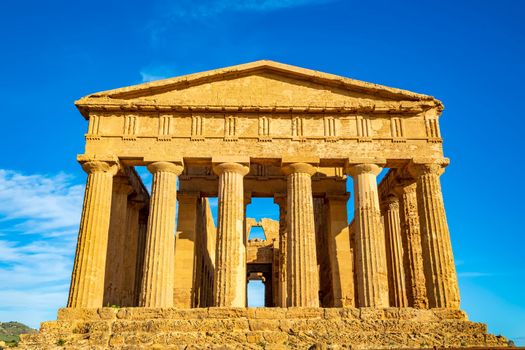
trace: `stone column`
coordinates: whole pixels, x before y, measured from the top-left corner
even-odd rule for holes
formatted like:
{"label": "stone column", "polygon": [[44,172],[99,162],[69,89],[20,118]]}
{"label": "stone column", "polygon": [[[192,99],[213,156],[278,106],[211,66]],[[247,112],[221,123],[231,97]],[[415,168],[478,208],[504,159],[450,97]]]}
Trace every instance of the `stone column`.
{"label": "stone column", "polygon": [[89,161],[81,165],[88,175],[85,192],[82,215],[79,232],[75,258],[68,301],[68,307],[85,308],[97,308],[103,306],[104,288],[104,277],[110,217],[111,201],[113,178],[118,169],[116,165],[112,165],[106,162],[98,161]]}
{"label": "stone column", "polygon": [[385,243],[378,198],[377,177],[382,168],[374,164],[360,164],[349,167],[349,173],[353,177],[355,198],[354,205],[355,212],[354,216],[355,224],[356,264],[358,307],[389,307],[387,272],[385,253]]}
{"label": "stone column", "polygon": [[286,195],[282,194],[276,194],[274,197],[274,203],[279,204],[279,273],[278,288],[278,307],[287,307],[287,281],[286,277],[287,269],[286,257],[287,249],[287,213],[286,206],[287,202]]}
{"label": "stone column", "polygon": [[195,279],[197,277],[196,270],[197,266],[196,261],[196,243],[197,219],[197,202],[200,197],[200,193],[178,192],[178,199],[179,204],[178,211],[178,223],[175,246],[174,303],[174,307],[187,308],[193,307],[192,302],[194,298],[194,289],[197,282]]}
{"label": "stone column", "polygon": [[353,256],[351,250],[350,236],[347,215],[347,207],[348,195],[342,195],[338,196],[332,195],[328,195],[326,199],[327,210],[328,216],[327,220],[328,226],[328,254],[330,258],[331,271],[332,275],[332,284],[334,307],[351,307],[355,306],[354,297],[353,267]]}
{"label": "stone column", "polygon": [[411,164],[408,169],[416,179],[417,187],[417,199],[422,235],[423,257],[427,291],[430,307],[459,308],[460,298],[448,226],[444,206],[439,177],[443,172],[443,165],[430,163],[428,164]]}
{"label": "stone column", "polygon": [[137,253],[135,271],[135,280],[134,293],[135,297],[134,304],[138,306],[140,303],[140,293],[142,285],[144,265],[145,247],[147,232],[147,227],[149,208],[146,206],[139,211],[138,241],[137,242]]}
{"label": "stone column", "polygon": [[425,281],[425,277],[423,265],[423,258],[421,242],[421,235],[416,193],[416,183],[409,184],[401,184],[395,187],[395,191],[400,199],[400,214],[402,238],[404,253],[405,278],[406,279],[408,306],[416,308],[424,309],[428,307],[428,302]]}
{"label": "stone column", "polygon": [[122,287],[122,295],[120,305],[123,306],[136,306],[137,295],[135,289],[136,281],[138,277],[136,267],[139,253],[140,229],[140,225],[139,220],[140,210],[144,207],[145,203],[144,199],[139,196],[134,195],[128,203],[127,208],[127,216],[126,233],[128,235],[124,241],[123,248],[124,252],[123,256]]}
{"label": "stone column", "polygon": [[154,162],[147,167],[153,176],[153,181],[145,248],[143,276],[140,300],[140,306],[147,307],[173,307],[174,246],[175,221],[176,209],[177,178],[184,168],[171,162]]}
{"label": "stone column", "polygon": [[395,196],[390,194],[384,201],[384,223],[386,247],[386,253],[388,273],[388,279],[390,306],[395,307],[407,307],[407,301],[405,283],[405,278],[403,260],[404,253],[402,244],[399,208],[399,199]]}
{"label": "stone column", "polygon": [[304,163],[293,163],[284,167],[283,170],[287,176],[287,232],[288,236],[287,245],[287,302],[290,307],[300,306],[305,307],[319,307],[319,278],[316,254],[316,244],[311,177],[316,172],[316,168],[310,164]]}
{"label": "stone column", "polygon": [[134,191],[126,176],[119,175],[114,177],[112,193],[112,201],[110,221],[105,274],[105,289],[103,306],[129,306],[124,301],[126,293],[124,283],[124,262],[126,257],[125,242],[130,240],[127,224],[128,206],[128,195]]}
{"label": "stone column", "polygon": [[243,178],[249,171],[249,167],[237,163],[225,162],[214,166],[214,171],[219,177],[218,214],[217,247],[216,253],[214,299],[215,306],[222,307],[246,307],[246,256],[244,214],[244,193]]}

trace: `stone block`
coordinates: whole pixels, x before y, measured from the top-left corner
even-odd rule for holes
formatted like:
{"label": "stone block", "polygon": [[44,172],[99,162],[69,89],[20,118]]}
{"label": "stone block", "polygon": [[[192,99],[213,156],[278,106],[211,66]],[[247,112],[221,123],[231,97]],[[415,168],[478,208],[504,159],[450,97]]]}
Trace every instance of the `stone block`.
{"label": "stone block", "polygon": [[456,309],[442,308],[434,308],[430,310],[434,313],[434,315],[440,320],[448,320],[452,319],[461,320],[467,320],[467,317],[464,311]]}
{"label": "stone block", "polygon": [[119,309],[115,308],[103,307],[105,308],[99,308],[97,312],[101,320],[111,320],[116,318],[116,313],[117,313]]}
{"label": "stone block", "polygon": [[337,318],[346,319],[359,319],[360,314],[360,310],[356,308],[325,308],[323,317],[326,319],[332,319]]}
{"label": "stone block", "polygon": [[254,311],[254,315],[249,317],[260,319],[283,319],[288,316],[287,315],[287,309],[281,308],[257,308],[253,309],[248,309]]}
{"label": "stone block", "polygon": [[483,333],[471,334],[451,333],[446,335],[445,334],[444,345],[446,347],[477,347],[485,345],[485,334]]}
{"label": "stone block", "polygon": [[291,307],[287,309],[286,310],[286,319],[303,318],[319,318],[324,317],[324,310],[323,308],[311,307]]}
{"label": "stone block", "polygon": [[223,319],[234,318],[247,317],[248,313],[247,312],[248,308],[239,308],[217,307],[211,307],[209,308],[208,309],[208,317],[211,318],[218,318]]}
{"label": "stone block", "polygon": [[509,340],[506,338],[500,335],[485,334],[485,346],[505,347],[509,346]]}
{"label": "stone block", "polygon": [[97,308],[60,308],[58,312],[57,320],[61,321],[72,320],[96,320],[101,319]]}
{"label": "stone block", "polygon": [[279,324],[280,326],[279,320],[273,319],[249,319],[248,322],[250,331],[259,331],[272,330],[279,329]]}
{"label": "stone block", "polygon": [[361,320],[379,320],[383,319],[384,315],[384,310],[380,308],[360,308],[360,316],[359,316]]}

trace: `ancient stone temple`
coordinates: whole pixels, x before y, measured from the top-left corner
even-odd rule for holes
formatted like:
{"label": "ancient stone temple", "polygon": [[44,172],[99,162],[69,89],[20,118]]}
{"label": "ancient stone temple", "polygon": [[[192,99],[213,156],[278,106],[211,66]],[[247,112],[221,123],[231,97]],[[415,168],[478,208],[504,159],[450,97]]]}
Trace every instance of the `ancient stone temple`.
{"label": "ancient stone temple", "polygon": [[[142,349],[247,348],[251,349],[322,348],[402,348],[508,346],[505,338],[488,334],[485,325],[469,321],[460,308],[460,298],[440,179],[449,161],[444,157],[439,122],[443,106],[437,98],[269,61],[256,62],[92,94],[75,102],[87,125],[85,152],[77,159],[88,176],[67,308],[59,309],[58,320],[43,323],[39,334],[23,337],[22,347],[37,349],[59,347],[99,349],[111,348]],[[279,221],[246,218],[246,205],[259,196],[272,198],[279,208]],[[252,279],[265,282],[265,308],[247,308],[247,283]],[[146,167],[152,178],[151,190],[145,187],[136,167]],[[263,228],[267,239],[247,240],[248,232],[255,226]],[[215,223],[208,200],[218,197],[218,217]],[[353,198],[353,213],[347,212],[349,198]],[[351,180],[353,193],[346,192]]]}

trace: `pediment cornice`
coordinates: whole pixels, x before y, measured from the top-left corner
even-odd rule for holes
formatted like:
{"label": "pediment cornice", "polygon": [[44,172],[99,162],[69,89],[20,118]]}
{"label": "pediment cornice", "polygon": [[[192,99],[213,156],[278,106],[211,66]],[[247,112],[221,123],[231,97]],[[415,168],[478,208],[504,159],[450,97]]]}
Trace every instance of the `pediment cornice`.
{"label": "pediment cornice", "polygon": [[[76,101],[76,105],[87,119],[90,111],[98,110],[149,111],[177,111],[230,112],[241,111],[245,112],[346,113],[362,112],[371,113],[418,113],[431,108],[442,110],[442,103],[431,96],[343,77],[266,60],[260,61],[152,82],[91,94]],[[229,97],[233,94],[244,92],[243,87],[234,91],[226,90],[237,81],[241,82],[243,78],[260,75],[258,82],[243,81],[244,84],[256,83],[270,84],[276,99],[250,98],[249,93],[256,97],[261,97],[266,92],[256,89],[252,92],[247,92],[245,97],[233,102]],[[287,99],[279,95],[281,88],[285,89],[290,86],[296,89],[295,94]],[[210,95],[195,102],[196,88]],[[218,90],[227,98],[215,99],[213,95]],[[194,99],[184,99],[187,90],[190,95],[190,89]],[[214,83],[218,87],[210,93],[209,85]],[[302,95],[309,93],[313,94],[310,102],[309,95],[301,100]],[[277,77],[274,87],[274,81],[267,77]]]}

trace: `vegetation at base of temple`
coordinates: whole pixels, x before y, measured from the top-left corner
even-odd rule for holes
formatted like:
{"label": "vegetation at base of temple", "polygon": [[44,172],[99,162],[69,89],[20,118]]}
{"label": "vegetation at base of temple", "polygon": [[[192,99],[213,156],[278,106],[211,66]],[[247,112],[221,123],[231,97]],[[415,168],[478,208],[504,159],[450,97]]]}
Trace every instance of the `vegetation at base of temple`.
{"label": "vegetation at base of temple", "polygon": [[[20,334],[33,333],[37,332],[36,330],[18,322],[0,322],[0,345],[2,341],[6,343],[4,344],[9,347],[17,345],[20,339]],[[1,344],[0,347],[1,350]]]}

